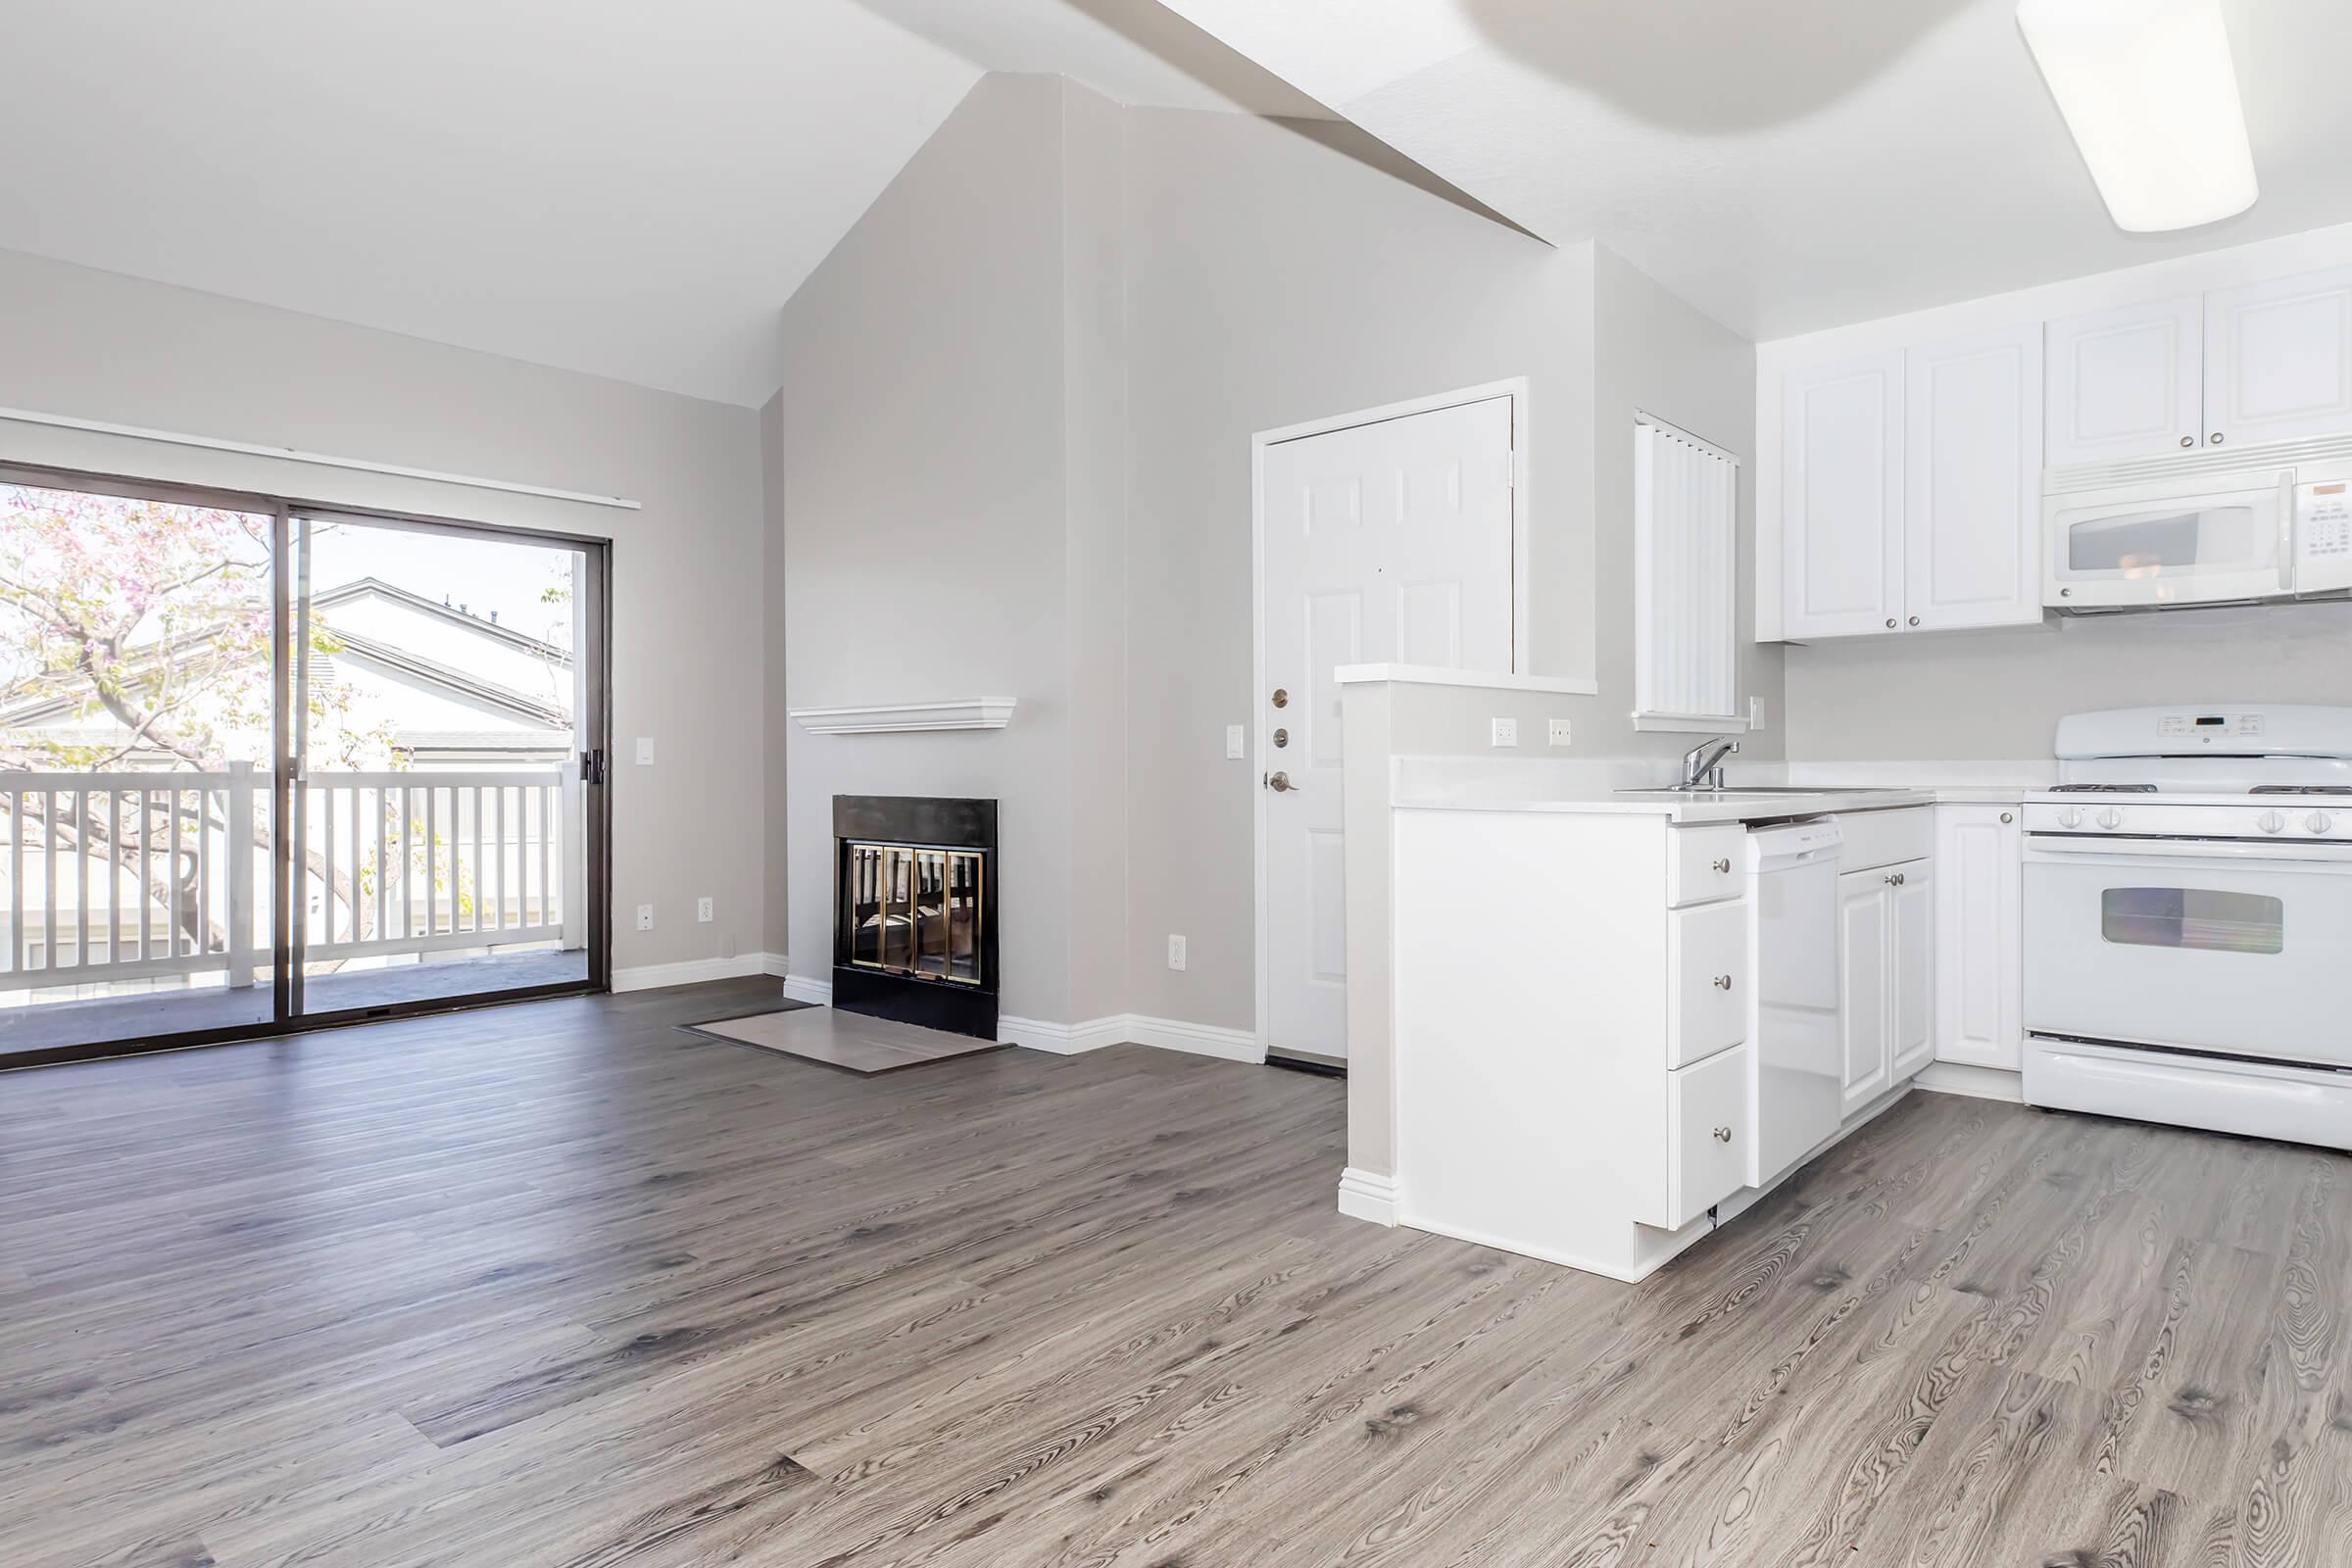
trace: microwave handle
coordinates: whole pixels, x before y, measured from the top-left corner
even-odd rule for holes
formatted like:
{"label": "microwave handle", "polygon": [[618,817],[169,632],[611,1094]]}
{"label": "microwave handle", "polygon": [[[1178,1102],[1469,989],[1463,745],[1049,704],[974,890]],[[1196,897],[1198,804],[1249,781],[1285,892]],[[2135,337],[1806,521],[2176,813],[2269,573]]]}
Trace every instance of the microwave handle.
{"label": "microwave handle", "polygon": [[2282,593],[2293,592],[2298,564],[2296,555],[2299,545],[2298,491],[2296,469],[2281,470],[2279,481],[2279,588]]}

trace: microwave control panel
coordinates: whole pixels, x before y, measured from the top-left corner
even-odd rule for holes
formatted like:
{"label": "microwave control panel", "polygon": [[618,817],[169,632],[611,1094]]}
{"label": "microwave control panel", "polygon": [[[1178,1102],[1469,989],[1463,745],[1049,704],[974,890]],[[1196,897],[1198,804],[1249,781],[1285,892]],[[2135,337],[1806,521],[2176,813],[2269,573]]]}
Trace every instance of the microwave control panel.
{"label": "microwave control panel", "polygon": [[2352,481],[2332,480],[2299,485],[2296,491],[2298,543],[2295,589],[2299,594],[2352,588]]}

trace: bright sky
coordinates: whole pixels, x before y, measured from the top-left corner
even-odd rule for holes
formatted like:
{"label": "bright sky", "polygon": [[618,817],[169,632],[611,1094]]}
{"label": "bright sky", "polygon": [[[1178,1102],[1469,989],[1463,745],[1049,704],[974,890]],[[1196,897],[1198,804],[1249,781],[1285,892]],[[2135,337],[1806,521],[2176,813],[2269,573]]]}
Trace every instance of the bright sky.
{"label": "bright sky", "polygon": [[368,575],[437,602],[466,607],[486,620],[494,610],[502,625],[563,646],[570,643],[571,611],[568,604],[543,604],[544,590],[572,583],[572,552],[539,545],[511,544],[429,533],[338,524],[316,535],[311,586],[315,594]]}

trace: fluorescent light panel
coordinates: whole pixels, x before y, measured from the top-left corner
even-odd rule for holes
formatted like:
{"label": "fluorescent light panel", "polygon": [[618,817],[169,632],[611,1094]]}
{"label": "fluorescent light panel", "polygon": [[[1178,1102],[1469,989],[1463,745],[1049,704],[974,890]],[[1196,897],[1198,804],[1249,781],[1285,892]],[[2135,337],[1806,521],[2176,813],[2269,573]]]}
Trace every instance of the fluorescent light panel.
{"label": "fluorescent light panel", "polygon": [[2020,0],[2018,23],[2113,219],[2124,230],[2147,232],[2194,227],[2245,211],[2257,198],[2258,186],[2220,0]]}

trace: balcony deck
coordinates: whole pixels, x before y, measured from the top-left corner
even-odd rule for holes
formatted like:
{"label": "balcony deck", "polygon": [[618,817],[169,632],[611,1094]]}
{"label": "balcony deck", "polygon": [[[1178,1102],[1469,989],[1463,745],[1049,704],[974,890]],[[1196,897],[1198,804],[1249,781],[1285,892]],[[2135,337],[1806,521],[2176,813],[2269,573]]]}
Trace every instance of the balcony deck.
{"label": "balcony deck", "polygon": [[[271,994],[266,983],[250,988],[200,987],[78,1001],[36,1003],[0,1009],[0,1066],[13,1054],[98,1043],[138,1041],[162,1035],[264,1025],[270,1019]],[[314,975],[306,982],[306,1010],[318,1013],[587,981],[587,953],[575,950],[529,952]]]}

